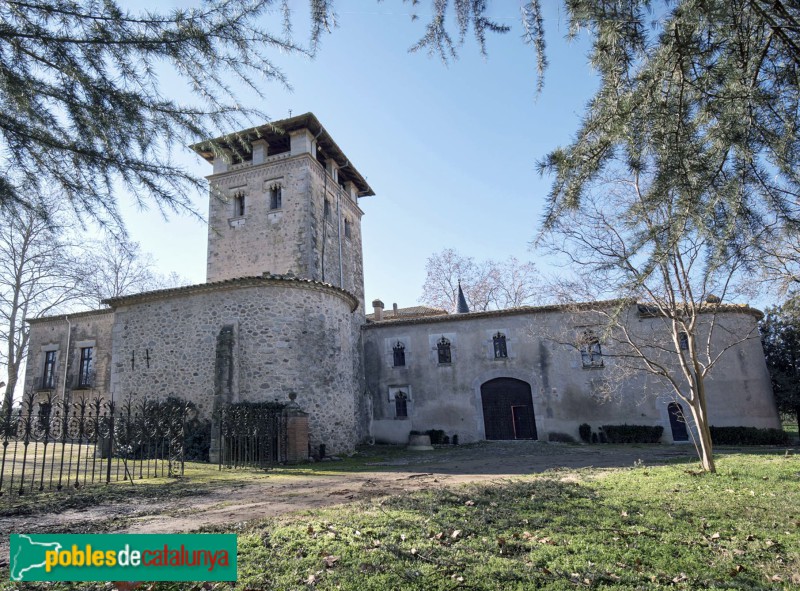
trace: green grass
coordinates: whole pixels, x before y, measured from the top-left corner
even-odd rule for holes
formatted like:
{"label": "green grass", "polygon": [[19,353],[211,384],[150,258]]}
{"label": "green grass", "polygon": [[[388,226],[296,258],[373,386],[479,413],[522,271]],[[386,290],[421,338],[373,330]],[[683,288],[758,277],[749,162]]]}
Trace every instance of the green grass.
{"label": "green grass", "polygon": [[[509,482],[433,490],[305,512],[221,530],[239,534],[239,589],[387,590],[520,589],[786,589],[800,587],[800,460],[791,454],[742,454],[719,456],[717,475],[702,475],[685,464],[606,470],[554,471]],[[27,584],[18,588],[63,590],[75,587],[64,584]],[[152,591],[199,588],[191,584],[158,583]],[[209,589],[233,589],[229,583],[215,583]],[[86,584],[81,588],[108,589],[104,584]],[[10,584],[0,583],[0,589],[11,589]]]}

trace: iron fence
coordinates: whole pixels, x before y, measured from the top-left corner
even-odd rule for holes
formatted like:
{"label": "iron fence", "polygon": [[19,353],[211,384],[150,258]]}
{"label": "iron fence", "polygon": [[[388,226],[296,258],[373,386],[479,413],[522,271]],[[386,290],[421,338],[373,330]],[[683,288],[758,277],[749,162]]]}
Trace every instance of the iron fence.
{"label": "iron fence", "polygon": [[19,409],[0,418],[0,496],[76,488],[115,481],[182,475],[184,468],[184,444],[187,433],[187,422],[195,413],[194,406],[186,401],[173,398],[163,401],[129,398],[120,404],[98,397],[81,397],[75,401],[45,393],[30,393],[25,396]]}
{"label": "iron fence", "polygon": [[283,405],[271,403],[240,403],[225,405],[219,412],[219,467],[237,468],[244,467],[266,468],[287,462],[287,418]]}

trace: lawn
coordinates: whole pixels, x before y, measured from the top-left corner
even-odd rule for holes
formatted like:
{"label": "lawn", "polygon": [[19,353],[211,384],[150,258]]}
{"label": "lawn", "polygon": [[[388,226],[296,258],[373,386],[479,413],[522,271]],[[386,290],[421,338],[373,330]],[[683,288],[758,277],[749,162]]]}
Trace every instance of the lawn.
{"label": "lawn", "polygon": [[[424,590],[481,589],[697,589],[787,589],[800,587],[800,462],[794,454],[768,453],[720,455],[717,475],[702,475],[686,463],[656,467],[640,465],[621,469],[554,470],[520,479],[448,489],[439,488],[289,515],[221,529],[239,534],[239,589],[417,589]],[[160,583],[142,588],[157,590],[234,588],[229,583],[190,584]],[[63,590],[76,587],[65,584],[26,584],[18,588]],[[81,588],[110,589],[107,584],[81,584]],[[17,588],[8,583],[0,583],[2,589]]]}

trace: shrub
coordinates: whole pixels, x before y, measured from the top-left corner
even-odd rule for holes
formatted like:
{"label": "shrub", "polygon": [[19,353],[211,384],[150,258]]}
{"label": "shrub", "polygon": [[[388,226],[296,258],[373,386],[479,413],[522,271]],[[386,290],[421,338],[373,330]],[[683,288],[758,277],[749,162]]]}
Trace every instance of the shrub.
{"label": "shrub", "polygon": [[591,443],[595,444],[599,443],[598,433],[592,433],[591,436]]}
{"label": "shrub", "polygon": [[710,431],[712,442],[719,445],[786,445],[790,443],[790,438],[789,434],[779,429],[747,427],[742,426],[728,427],[717,427],[711,426]]}
{"label": "shrub", "polygon": [[454,445],[458,445],[459,443],[459,439],[457,434],[454,434],[452,438],[452,444]]}
{"label": "shrub", "polygon": [[571,443],[575,443],[575,438],[568,434],[560,432],[550,432],[548,435],[548,441],[550,442]]}
{"label": "shrub", "polygon": [[588,423],[584,423],[579,426],[579,435],[581,440],[586,443],[590,443],[592,438],[592,432],[591,427]]}
{"label": "shrub", "polygon": [[624,424],[622,425],[603,425],[602,432],[606,436],[609,443],[656,443],[660,440],[663,430],[663,426],[631,425]]}
{"label": "shrub", "polygon": [[443,430],[435,429],[431,429],[425,432],[430,438],[431,444],[443,444],[445,435],[445,433]]}

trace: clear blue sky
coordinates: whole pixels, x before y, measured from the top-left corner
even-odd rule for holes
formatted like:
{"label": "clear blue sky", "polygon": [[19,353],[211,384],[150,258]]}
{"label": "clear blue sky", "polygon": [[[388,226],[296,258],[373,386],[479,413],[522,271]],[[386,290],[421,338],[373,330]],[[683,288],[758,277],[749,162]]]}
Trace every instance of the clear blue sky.
{"label": "clear blue sky", "polygon": [[[339,27],[325,37],[316,60],[290,55],[275,56],[293,86],[292,93],[276,83],[266,87],[267,100],[257,106],[276,119],[312,110],[377,194],[361,200],[367,302],[379,297],[388,305],[415,306],[421,293],[426,258],[448,246],[469,257],[503,259],[510,255],[544,264],[528,248],[540,221],[550,180],[537,174],[535,162],[549,151],[568,142],[597,83],[586,57],[587,41],[565,42],[566,24],[558,2],[545,2],[549,67],[543,92],[537,99],[534,49],[522,43],[518,1],[490,2],[492,17],[512,27],[510,34],[489,36],[486,60],[470,38],[461,50],[459,60],[446,66],[437,58],[406,51],[422,35],[429,8],[422,1],[417,22],[410,22],[409,7],[398,0],[336,0]],[[121,195],[130,236],[156,257],[162,272],[176,271],[196,284],[205,281],[206,226],[198,220],[173,214],[165,221],[156,211],[142,212],[126,205],[131,200]],[[210,166],[187,151],[175,155],[200,176],[211,174]],[[305,3],[298,3],[294,33],[300,41],[308,30]],[[197,210],[206,214],[206,194],[194,197]],[[243,92],[241,103],[257,100]],[[280,15],[273,15],[278,28]]]}

